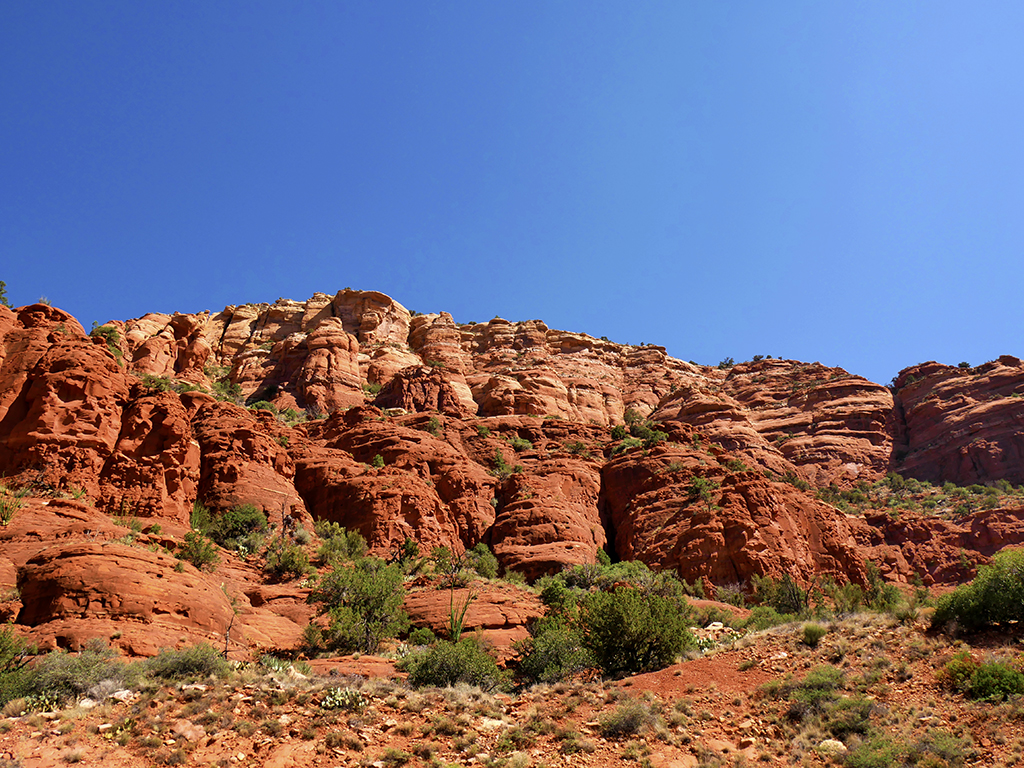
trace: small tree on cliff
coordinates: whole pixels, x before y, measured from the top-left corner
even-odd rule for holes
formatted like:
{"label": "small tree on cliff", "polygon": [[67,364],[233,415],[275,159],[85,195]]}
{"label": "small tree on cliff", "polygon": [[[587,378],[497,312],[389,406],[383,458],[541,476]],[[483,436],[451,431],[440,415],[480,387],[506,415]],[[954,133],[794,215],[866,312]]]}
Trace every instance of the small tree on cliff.
{"label": "small tree on cliff", "polygon": [[389,564],[375,557],[364,557],[351,564],[336,563],[331,572],[324,577],[308,596],[308,602],[320,604],[319,615],[329,614],[330,621],[326,632],[319,631],[313,624],[307,632],[307,642],[337,651],[360,651],[373,654],[384,640],[395,637],[409,626],[409,618],[401,606],[404,600],[403,573],[399,564]]}
{"label": "small tree on cliff", "polygon": [[0,279],[0,305],[9,307],[11,306],[7,296],[6,283]]}

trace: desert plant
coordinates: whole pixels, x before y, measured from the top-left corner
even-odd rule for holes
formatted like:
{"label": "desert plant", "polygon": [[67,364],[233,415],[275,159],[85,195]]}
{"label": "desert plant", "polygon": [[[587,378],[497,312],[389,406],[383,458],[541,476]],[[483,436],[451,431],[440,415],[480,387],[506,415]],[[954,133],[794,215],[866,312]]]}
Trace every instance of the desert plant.
{"label": "desert plant", "polygon": [[492,579],[497,578],[499,566],[497,559],[485,543],[480,542],[465,552],[464,561],[466,566],[473,569],[482,577]]}
{"label": "desert plant", "polygon": [[28,494],[28,489],[21,489],[16,491],[12,491],[5,488],[0,488],[0,526],[6,527],[13,519],[15,515],[22,507],[24,503],[23,500]]}
{"label": "desert plant", "polygon": [[431,686],[438,687],[449,687],[461,682],[488,690],[505,687],[508,676],[499,668],[493,658],[487,654],[475,639],[468,638],[456,643],[443,640],[424,650],[415,651],[400,662],[400,668],[408,672],[409,683],[415,687]]}
{"label": "desert plant", "polygon": [[202,643],[197,645],[179,649],[165,649],[145,662],[146,671],[154,677],[165,680],[186,680],[213,677],[226,677],[230,669],[227,660],[210,644]]}
{"label": "desert plant", "polygon": [[827,627],[816,623],[809,623],[804,625],[803,630],[803,643],[812,648],[816,648],[820,641],[828,631]]}
{"label": "desert plant", "polygon": [[634,736],[646,729],[652,728],[658,720],[657,715],[651,710],[650,706],[636,699],[629,699],[617,707],[614,711],[602,716],[599,721],[599,728],[602,735],[607,738],[616,739],[628,736]]}
{"label": "desert plant", "polygon": [[689,631],[689,608],[683,601],[644,593],[633,587],[617,587],[612,591],[589,594],[582,602],[580,619],[584,646],[590,650],[599,666],[608,675],[633,674],[662,668],[671,664],[682,651],[697,644]]}
{"label": "desert plant", "polygon": [[314,571],[304,550],[296,544],[281,537],[277,537],[269,546],[266,555],[266,560],[263,571],[278,579],[293,578],[300,578]]}
{"label": "desert plant", "polygon": [[320,704],[321,708],[330,710],[335,709],[357,712],[362,711],[366,705],[366,699],[360,691],[350,688],[339,688],[335,687],[326,690]]}
{"label": "desert plant", "polygon": [[79,652],[55,651],[43,657],[28,670],[22,680],[24,687],[23,693],[30,701],[30,708],[51,708],[63,704],[73,697],[82,695],[105,681],[111,681],[111,688],[124,687],[137,677],[137,671],[117,657],[116,653],[100,641],[91,641]]}
{"label": "desert plant", "polygon": [[319,614],[330,616],[329,628],[324,638],[327,646],[335,650],[358,650],[368,653],[376,652],[382,640],[396,636],[408,627],[408,617],[401,607],[404,599],[403,574],[399,565],[386,563],[378,558],[364,557],[349,565],[336,562],[329,574],[323,577],[309,595],[308,602],[319,604]]}
{"label": "desert plant", "polygon": [[531,636],[516,643],[513,648],[519,655],[518,674],[530,683],[552,683],[572,678],[596,666],[592,654],[584,645],[578,629],[558,615],[540,618],[530,629]]}
{"label": "desert plant", "polygon": [[367,544],[364,537],[357,531],[347,529],[337,523],[320,520],[315,523],[315,532],[323,541],[317,552],[317,557],[324,563],[339,561],[353,560],[363,557],[367,550]]}
{"label": "desert plant", "polygon": [[98,338],[103,340],[108,350],[120,365],[122,358],[122,353],[120,347],[120,335],[115,327],[107,325],[94,327],[90,332],[90,336],[94,338]]}
{"label": "desert plant", "polygon": [[178,549],[176,555],[179,560],[187,561],[200,570],[213,570],[219,560],[215,545],[202,534],[196,531],[190,531],[185,534],[183,542]]}
{"label": "desert plant", "polygon": [[965,631],[977,631],[992,625],[1006,625],[1024,620],[1024,550],[1004,550],[995,555],[990,566],[982,566],[974,580],[941,597],[932,618],[932,628],[943,628],[954,622]]}

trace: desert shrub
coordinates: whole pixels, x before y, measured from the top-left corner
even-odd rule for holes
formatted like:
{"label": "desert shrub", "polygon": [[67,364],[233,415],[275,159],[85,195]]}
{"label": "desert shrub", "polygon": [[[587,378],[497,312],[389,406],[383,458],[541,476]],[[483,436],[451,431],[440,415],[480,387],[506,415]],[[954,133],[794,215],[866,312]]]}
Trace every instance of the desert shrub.
{"label": "desert shrub", "polygon": [[947,731],[938,729],[931,729],[917,740],[908,753],[908,761],[923,768],[930,766],[937,768],[944,766],[951,768],[965,765],[967,757],[974,757],[973,744],[969,738],[962,739]]}
{"label": "desert shrub", "polygon": [[7,526],[13,519],[15,515],[22,507],[24,497],[28,495],[30,489],[12,490],[8,490],[6,487],[0,486],[0,526]]}
{"label": "desert shrub", "polygon": [[266,514],[252,504],[242,504],[226,511],[216,519],[215,524],[210,534],[215,541],[229,549],[237,549],[251,534],[261,534],[268,529],[268,522]]}
{"label": "desert shrub", "polygon": [[1003,550],[995,555],[990,566],[982,566],[974,580],[941,597],[932,618],[932,628],[944,628],[954,622],[966,631],[976,631],[992,625],[1007,625],[1013,622],[1024,621],[1024,550]]}
{"label": "desert shrub", "polygon": [[939,682],[949,689],[960,692],[965,692],[969,688],[971,679],[979,665],[968,650],[964,649],[955,654],[936,674]]}
{"label": "desert shrub", "polygon": [[242,393],[241,386],[226,379],[224,379],[213,383],[213,393],[217,400],[221,401],[232,402],[240,404],[242,399]]}
{"label": "desert shrub", "polygon": [[321,538],[322,542],[316,556],[324,563],[335,561],[355,560],[364,556],[367,550],[367,545],[363,536],[356,530],[349,531],[336,522],[331,522],[320,520],[315,525],[315,532]]}
{"label": "desert shrub", "polygon": [[807,594],[789,574],[784,574],[781,579],[776,580],[770,577],[754,575],[752,579],[753,594],[752,600],[759,605],[773,607],[779,614],[800,614],[807,609]]}
{"label": "desert shrub", "polygon": [[746,629],[752,631],[759,631],[783,624],[789,623],[797,620],[797,616],[790,614],[780,614],[773,607],[767,606],[757,606],[751,610],[750,615],[744,620],[740,624],[738,628]]}
{"label": "desert shrub", "polygon": [[832,600],[835,612],[839,615],[851,614],[859,609],[864,599],[864,592],[862,586],[852,583],[838,584],[830,580],[825,583],[823,589],[828,598]]}
{"label": "desert shrub", "polygon": [[611,431],[611,436],[612,440],[620,440],[624,439],[628,435],[627,430],[625,426],[620,424],[613,427]]}
{"label": "desert shrub", "polygon": [[595,666],[593,654],[584,645],[579,630],[560,616],[540,618],[531,628],[531,636],[516,643],[513,648],[519,655],[518,673],[523,679],[531,683],[551,683],[570,679]]}
{"label": "desert shrub", "polygon": [[789,685],[790,708],[787,715],[790,719],[798,721],[823,712],[837,699],[837,692],[845,683],[845,674],[837,668],[829,665],[821,665],[810,670],[801,682]]}
{"label": "desert shrub", "polygon": [[599,729],[603,737],[614,739],[636,735],[647,729],[652,728],[657,722],[657,714],[653,712],[650,706],[636,699],[629,699],[617,707],[614,711],[602,716],[599,720]]}
{"label": "desert shrub", "polygon": [[902,742],[894,742],[888,735],[874,735],[859,743],[847,753],[842,764],[847,768],[890,768],[904,764],[903,759],[908,749]]}
{"label": "desert shrub", "polygon": [[527,439],[516,436],[510,439],[509,444],[517,453],[526,450],[532,450],[533,446],[531,442]]}
{"label": "desert shrub", "polygon": [[988,661],[980,664],[971,677],[968,692],[971,698],[989,700],[1004,700],[1016,695],[1024,694],[1024,674],[1003,661]]}
{"label": "desert shrub", "polygon": [[875,564],[869,561],[866,564],[866,572],[868,580],[868,588],[865,594],[865,599],[868,605],[874,610],[883,611],[891,609],[901,600],[902,596],[898,588],[893,584],[884,581],[879,570]]}
{"label": "desert shrub", "polygon": [[803,642],[810,647],[816,648],[820,641],[828,631],[827,627],[816,623],[809,623],[804,625],[803,630]]}
{"label": "desert shrub", "polygon": [[492,579],[497,577],[499,565],[497,559],[484,542],[480,542],[465,553],[465,564],[474,570],[483,577]]}
{"label": "desert shrub", "polygon": [[35,700],[40,707],[53,708],[87,692],[104,681],[110,681],[115,688],[123,687],[137,677],[137,672],[118,657],[115,651],[98,641],[91,641],[78,653],[55,651],[41,658],[31,667],[24,670],[22,695]]}
{"label": "desert shrub", "polygon": [[13,632],[10,627],[0,628],[0,706],[15,698],[19,698],[26,694],[24,669],[34,651],[24,640]]}
{"label": "desert shrub", "polygon": [[419,645],[423,646],[433,644],[437,639],[435,634],[429,627],[417,627],[411,630],[408,637],[408,644],[414,646]]}
{"label": "desert shrub", "polygon": [[377,558],[364,556],[350,565],[335,563],[331,571],[321,579],[308,598],[308,602],[319,604],[319,615],[329,614],[329,626],[322,640],[330,650],[375,653],[383,640],[395,637],[408,627],[408,616],[402,608],[404,598],[403,573],[399,564],[388,564]]}
{"label": "desert shrub", "polygon": [[821,718],[822,727],[841,740],[854,733],[867,734],[870,728],[870,716],[874,705],[871,700],[860,696],[854,697],[843,697],[833,703],[826,708]]}
{"label": "desert shrub", "polygon": [[304,576],[314,571],[304,550],[297,544],[279,537],[267,549],[266,560],[263,570],[276,579],[297,578]]}
{"label": "desert shrub", "polygon": [[413,652],[400,662],[400,668],[408,673],[409,683],[415,687],[449,687],[459,683],[474,685],[486,691],[507,687],[507,674],[499,669],[495,661],[474,638],[465,638],[456,643],[442,640],[425,649]]}
{"label": "desert shrub", "polygon": [[145,662],[146,671],[151,675],[162,680],[191,680],[212,677],[226,677],[230,669],[228,662],[217,650],[207,643],[203,643],[182,649],[165,649]]}
{"label": "desert shrub", "polygon": [[179,547],[176,554],[177,558],[188,562],[200,570],[212,570],[219,561],[219,556],[213,543],[206,538],[203,534],[196,531],[190,531],[185,534],[183,542]]}
{"label": "desert shrub", "polygon": [[173,383],[170,377],[158,376],[149,373],[141,375],[141,380],[144,386],[152,392],[167,392],[172,390]]}
{"label": "desert shrub", "polygon": [[683,601],[644,593],[632,587],[616,587],[614,591],[589,594],[582,602],[580,616],[583,644],[594,656],[595,660],[605,673],[611,675],[633,674],[662,668],[671,664],[682,651],[695,645],[695,640],[688,630],[690,614],[688,605]]}
{"label": "desert shrub", "polygon": [[115,327],[107,325],[92,328],[90,336],[94,338],[99,338],[103,340],[107,348],[119,364],[122,359],[122,353],[120,347],[120,335]]}

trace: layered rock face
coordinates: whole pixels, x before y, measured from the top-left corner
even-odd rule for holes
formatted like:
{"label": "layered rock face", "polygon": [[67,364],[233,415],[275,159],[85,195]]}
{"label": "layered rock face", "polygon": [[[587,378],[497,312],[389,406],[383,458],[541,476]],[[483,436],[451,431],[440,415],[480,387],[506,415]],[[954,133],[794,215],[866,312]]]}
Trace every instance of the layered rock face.
{"label": "layered rock face", "polygon": [[989,482],[1002,478],[1015,485],[1024,482],[1024,363],[1016,357],[1004,356],[975,368],[960,368],[931,362],[905,369],[893,383],[905,426],[898,436],[897,452],[901,472],[909,476],[934,482],[950,481],[960,485]]}
{"label": "layered rock face", "polygon": [[[661,347],[625,345],[549,328],[541,321],[456,324],[449,314],[415,315],[383,294],[345,289],[336,294],[193,314],[153,315],[108,325],[116,334],[88,337],[74,318],[52,307],[0,308],[0,469],[7,487],[26,489],[37,501],[33,515],[56,520],[45,537],[10,539],[18,557],[0,561],[0,577],[21,583],[36,607],[21,609],[23,621],[50,630],[52,643],[78,620],[107,620],[125,610],[140,621],[157,621],[147,597],[158,582],[174,605],[179,593],[206,594],[208,575],[170,575],[171,560],[93,541],[115,519],[161,525],[172,547],[186,530],[196,501],[219,513],[243,503],[262,508],[277,528],[333,521],[364,534],[375,554],[392,555],[410,538],[425,552],[442,545],[457,555],[483,541],[503,566],[534,578],[572,564],[593,562],[600,550],[717,584],[749,584],[752,575],[791,575],[806,583],[821,574],[863,582],[868,558],[892,578],[952,582],[965,577],[961,552],[982,563],[1001,543],[1022,540],[1020,508],[980,511],[970,521],[848,516],[814,496],[817,488],[851,489],[895,471],[930,481],[1024,483],[1024,363],[1009,356],[969,370],[929,363],[902,371],[892,390],[821,364],[767,359],[719,370],[673,359]],[[278,592],[244,569],[232,575],[239,615],[238,631],[250,638],[295,639],[308,615],[300,592]],[[212,592],[203,609],[175,608],[158,621],[208,637],[225,631],[223,600]],[[109,566],[109,585],[131,571],[129,595],[121,597],[85,576]],[[71,522],[50,503],[74,504],[90,523]],[[259,400],[276,410],[250,410],[243,406]]]}

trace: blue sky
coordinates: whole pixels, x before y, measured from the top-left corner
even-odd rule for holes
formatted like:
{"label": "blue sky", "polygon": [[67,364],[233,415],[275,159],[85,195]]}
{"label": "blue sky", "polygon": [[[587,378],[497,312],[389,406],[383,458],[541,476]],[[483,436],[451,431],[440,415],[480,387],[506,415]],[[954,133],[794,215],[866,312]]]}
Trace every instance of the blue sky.
{"label": "blue sky", "polygon": [[675,356],[708,364],[766,354],[839,365],[883,384],[904,367],[925,360],[979,363],[1001,354],[1024,354],[1019,341],[1024,214],[1024,3],[868,2],[208,2],[0,2],[0,275],[16,305],[45,296],[86,325],[156,311],[192,311],[355,288],[381,290],[417,312],[448,311],[459,321],[544,319],[549,325],[630,343],[661,343]]}

